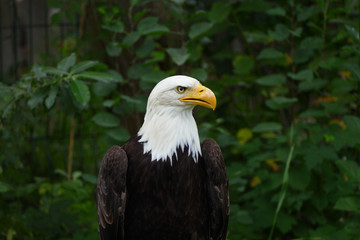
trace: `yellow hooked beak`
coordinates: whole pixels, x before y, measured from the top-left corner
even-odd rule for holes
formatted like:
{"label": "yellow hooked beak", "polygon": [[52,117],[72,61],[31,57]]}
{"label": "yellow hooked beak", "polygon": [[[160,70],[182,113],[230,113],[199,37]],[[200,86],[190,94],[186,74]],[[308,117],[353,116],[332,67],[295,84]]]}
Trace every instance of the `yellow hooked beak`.
{"label": "yellow hooked beak", "polygon": [[185,93],[185,96],[179,99],[181,101],[191,105],[198,105],[209,108],[215,110],[216,106],[216,98],[214,93],[208,88],[200,84],[193,88],[189,88]]}

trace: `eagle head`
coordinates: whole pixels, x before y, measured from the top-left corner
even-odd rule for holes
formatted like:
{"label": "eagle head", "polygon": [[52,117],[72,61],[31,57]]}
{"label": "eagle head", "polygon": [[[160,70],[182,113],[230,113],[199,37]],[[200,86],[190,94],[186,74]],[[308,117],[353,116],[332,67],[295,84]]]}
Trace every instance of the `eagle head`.
{"label": "eagle head", "polygon": [[200,84],[198,80],[187,76],[179,75],[175,75],[164,79],[155,86],[150,94],[148,99],[146,113],[144,118],[144,122],[138,133],[140,137],[139,142],[142,142],[144,147],[144,154],[150,152],[152,160],[163,161],[169,160],[171,164],[173,157],[177,158],[177,149],[179,148],[183,150],[188,146],[188,154],[192,156],[196,163],[198,158],[201,153],[200,142],[196,123],[193,117],[192,112],[193,108],[197,105],[213,109],[214,110],[216,106],[216,98],[213,92],[208,88]]}

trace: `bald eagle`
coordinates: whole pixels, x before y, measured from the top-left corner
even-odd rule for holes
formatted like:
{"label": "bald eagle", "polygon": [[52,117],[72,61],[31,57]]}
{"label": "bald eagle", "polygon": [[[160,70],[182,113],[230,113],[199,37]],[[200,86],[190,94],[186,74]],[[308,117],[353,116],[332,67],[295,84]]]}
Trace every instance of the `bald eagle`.
{"label": "bald eagle", "polygon": [[193,107],[198,105],[213,109],[216,107],[216,98],[212,91],[199,83],[196,79],[187,76],[177,75],[162,80],[155,86],[149,96],[143,125],[135,136],[131,137],[123,146],[113,146],[107,150],[102,160],[97,183],[97,199],[98,227],[100,239],[104,240],[113,239],[138,240],[145,239],[150,240],[199,239],[226,239],[229,211],[228,180],[220,147],[213,139],[207,139],[200,145],[197,126],[192,114]]}

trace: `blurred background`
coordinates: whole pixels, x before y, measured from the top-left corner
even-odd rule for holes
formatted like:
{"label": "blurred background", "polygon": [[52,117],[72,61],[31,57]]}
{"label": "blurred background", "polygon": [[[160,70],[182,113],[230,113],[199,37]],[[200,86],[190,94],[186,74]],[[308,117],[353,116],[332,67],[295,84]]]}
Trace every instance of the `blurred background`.
{"label": "blurred background", "polygon": [[231,209],[227,239],[358,239],[360,232],[360,41],[360,5],[358,0],[275,1],[271,0],[235,0],[213,1],[177,0],[1,0],[0,6],[0,239],[98,239],[95,194],[97,174],[102,157],[108,147],[123,144],[142,124],[148,93],[157,82],[170,75],[183,74],[197,78],[216,93],[218,104],[217,110],[194,109],[201,139],[212,137],[221,145],[229,176]]}

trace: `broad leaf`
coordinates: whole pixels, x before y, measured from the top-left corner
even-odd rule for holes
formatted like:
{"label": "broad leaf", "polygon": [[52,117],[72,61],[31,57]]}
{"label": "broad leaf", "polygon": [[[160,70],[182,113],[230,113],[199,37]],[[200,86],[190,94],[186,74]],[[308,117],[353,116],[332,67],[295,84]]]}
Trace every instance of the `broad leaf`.
{"label": "broad leaf", "polygon": [[189,38],[192,39],[202,36],[204,34],[212,28],[212,24],[208,22],[199,22],[194,24],[190,27],[189,34]]}
{"label": "broad leaf", "polygon": [[122,51],[122,49],[119,42],[116,41],[113,41],[109,42],[106,46],[106,52],[109,56],[113,57],[116,57],[120,55]]}
{"label": "broad leaf", "polygon": [[279,51],[274,49],[275,48],[267,48],[263,50],[262,50],[257,57],[257,59],[273,59],[280,58],[284,56],[284,54]]}
{"label": "broad leaf", "polygon": [[224,2],[215,2],[212,6],[208,16],[209,20],[213,23],[217,23],[222,22],[226,19],[229,14],[231,10],[231,6],[228,4]]}
{"label": "broad leaf", "polygon": [[272,8],[266,11],[267,14],[275,16],[285,16],[286,14],[286,12],[284,8],[278,7],[274,7],[276,8]]}
{"label": "broad leaf", "polygon": [[349,129],[351,131],[358,132],[360,135],[360,118],[356,116],[354,116],[348,115],[344,117],[344,122],[348,130]]}
{"label": "broad leaf", "polygon": [[36,107],[40,102],[41,104],[43,100],[47,94],[48,94],[49,90],[47,87],[43,87],[43,88],[38,89],[27,102],[28,106],[32,109]]}
{"label": "broad leaf", "polygon": [[141,58],[144,58],[149,56],[155,48],[155,43],[152,37],[147,37],[144,42],[136,51],[136,55]]}
{"label": "broad leaf", "polygon": [[236,74],[246,74],[253,70],[255,63],[255,59],[254,61],[253,57],[245,55],[238,55],[233,59],[233,63],[234,71]]}
{"label": "broad leaf", "polygon": [[121,143],[125,142],[130,138],[130,134],[128,132],[125,128],[115,128],[117,129],[112,129],[107,131],[106,134],[115,140],[121,142]]}
{"label": "broad leaf", "polygon": [[304,69],[306,70],[299,71],[299,72],[295,74],[291,73],[288,73],[288,76],[295,80],[301,80],[310,81],[310,83],[313,79],[313,71],[310,69]]}
{"label": "broad leaf", "polygon": [[125,38],[123,40],[122,44],[126,46],[123,46],[126,48],[130,47],[138,41],[141,36],[142,35],[138,32],[132,32],[127,34],[126,34]]}
{"label": "broad leaf", "polygon": [[274,110],[278,110],[289,107],[292,103],[297,102],[297,98],[292,98],[280,97],[276,97],[271,99],[270,99],[266,101],[266,105],[270,108]]}
{"label": "broad leaf", "polygon": [[106,96],[108,95],[116,89],[116,84],[114,83],[95,82],[94,82],[92,86],[92,90],[95,95],[98,96]]}
{"label": "broad leaf", "polygon": [[206,81],[208,77],[208,75],[205,69],[201,68],[195,68],[197,69],[193,69],[191,73],[191,76],[200,81]]}
{"label": "broad leaf", "polygon": [[360,81],[360,69],[359,64],[349,63],[351,64],[347,64],[346,67],[352,74],[357,81]]}
{"label": "broad leaf", "polygon": [[90,72],[85,72],[75,75],[74,74],[74,78],[79,79],[77,78],[88,79],[95,80],[107,83],[110,82],[120,82],[119,79],[115,79],[111,74],[104,72],[96,72],[88,71]]}
{"label": "broad leaf", "polygon": [[158,33],[164,33],[169,32],[169,30],[166,26],[159,24],[158,23],[158,18],[156,17],[146,17],[140,21],[137,27],[138,32],[145,35],[149,34]]}
{"label": "broad leaf", "polygon": [[42,71],[48,74],[51,74],[59,76],[67,75],[68,73],[68,72],[57,68],[51,67],[44,67],[43,66]]}
{"label": "broad leaf", "polygon": [[170,56],[173,61],[174,62],[179,66],[183,65],[190,56],[187,52],[187,50],[185,49],[181,49],[169,48],[165,50],[167,51],[167,52]]}
{"label": "broad leaf", "polygon": [[342,197],[338,199],[334,207],[334,209],[353,212],[360,213],[360,203],[359,198],[350,196],[348,197]]}
{"label": "broad leaf", "polygon": [[350,180],[357,182],[359,185],[360,183],[360,166],[357,162],[350,160],[344,161],[346,160],[340,160],[336,161],[336,163],[337,167],[341,170],[342,173],[346,174],[346,175],[349,179]]}
{"label": "broad leaf", "polygon": [[45,101],[45,104],[48,109],[50,109],[53,105],[56,99],[56,98],[58,91],[58,87],[56,84],[55,86],[51,86],[53,87],[51,88],[48,96]]}
{"label": "broad leaf", "polygon": [[71,90],[77,101],[81,103],[85,103],[89,102],[90,98],[90,92],[88,87],[83,81],[79,80],[74,80],[70,82],[70,84]]}
{"label": "broad leaf", "polygon": [[70,72],[72,74],[76,74],[84,71],[94,66],[99,63],[96,61],[83,61],[81,62],[80,62],[74,66],[72,68]]}
{"label": "broad leaf", "polygon": [[311,81],[304,81],[299,84],[299,91],[312,91],[320,89],[327,85],[327,81],[325,80],[317,79],[310,82]]}
{"label": "broad leaf", "polygon": [[267,86],[274,86],[278,85],[283,84],[286,82],[286,78],[281,74],[273,74],[271,75],[265,76],[260,78],[254,81],[260,85]]}
{"label": "broad leaf", "polygon": [[119,20],[121,19],[117,19],[110,23],[105,25],[102,25],[102,28],[105,29],[106,29],[113,32],[122,33],[124,30],[124,24]]}
{"label": "broad leaf", "polygon": [[251,130],[254,132],[265,132],[274,131],[278,131],[282,129],[282,127],[279,123],[273,122],[265,122],[257,125]]}
{"label": "broad leaf", "polygon": [[57,66],[57,68],[64,71],[68,71],[70,67],[74,66],[76,61],[76,57],[74,53],[73,52],[70,56],[66,57],[59,62]]}
{"label": "broad leaf", "polygon": [[99,113],[94,116],[93,115],[92,121],[93,121],[97,124],[104,127],[115,127],[119,126],[120,121],[119,120],[117,117],[109,113],[103,112],[101,113]]}

